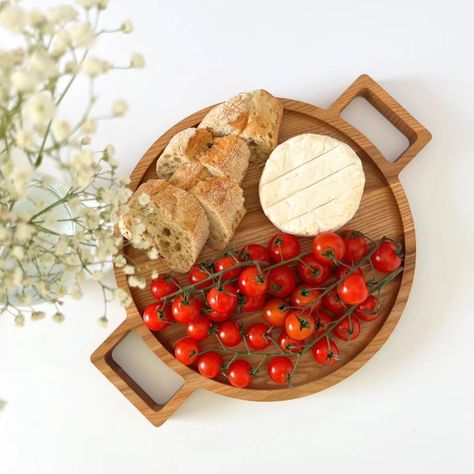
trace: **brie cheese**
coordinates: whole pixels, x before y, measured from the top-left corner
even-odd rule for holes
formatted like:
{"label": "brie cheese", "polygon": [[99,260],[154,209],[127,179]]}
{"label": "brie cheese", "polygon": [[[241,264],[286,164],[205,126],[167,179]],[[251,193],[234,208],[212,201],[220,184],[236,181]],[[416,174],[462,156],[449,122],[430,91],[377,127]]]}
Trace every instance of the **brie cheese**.
{"label": "brie cheese", "polygon": [[313,134],[303,134],[291,138],[274,149],[267,161],[260,180],[259,195],[262,209],[271,222],[282,231],[301,236],[313,236],[323,231],[331,231],[340,228],[352,218],[359,207],[365,183],[365,178],[361,161],[355,152],[347,144],[328,136]]}

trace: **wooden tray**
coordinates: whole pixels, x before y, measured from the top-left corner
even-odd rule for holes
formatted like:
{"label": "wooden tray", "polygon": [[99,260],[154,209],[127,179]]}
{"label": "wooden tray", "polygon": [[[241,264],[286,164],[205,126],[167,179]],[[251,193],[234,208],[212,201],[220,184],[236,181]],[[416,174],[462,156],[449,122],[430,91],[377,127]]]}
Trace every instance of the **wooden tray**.
{"label": "wooden tray", "polygon": [[[402,276],[386,287],[382,296],[383,309],[380,318],[370,323],[362,324],[361,336],[354,342],[338,344],[344,359],[332,367],[319,368],[309,353],[302,358],[293,379],[293,387],[279,386],[264,377],[256,377],[248,389],[238,389],[229,385],[224,379],[210,380],[200,376],[197,371],[178,362],[172,354],[174,343],[185,334],[182,325],[174,325],[156,336],[144,325],[140,316],[147,305],[153,302],[151,292],[128,287],[127,279],[120,269],[114,269],[118,285],[130,293],[135,304],[127,308],[127,319],[111,334],[93,354],[91,359],[94,364],[155,426],[161,425],[197,388],[205,388],[220,394],[242,399],[262,401],[285,400],[309,395],[324,389],[346,378],[371,358],[387,339],[398,322],[408,297],[412,283],[415,264],[415,234],[413,221],[407,200],[398,178],[399,173],[431,139],[431,134],[369,76],[362,75],[327,109],[288,99],[280,99],[284,108],[279,140],[284,141],[293,136],[307,132],[327,134],[345,142],[355,150],[362,161],[366,175],[366,185],[360,208],[348,227],[360,230],[377,239],[385,235],[403,241],[405,249],[405,270]],[[131,331],[138,333],[154,353],[171,368],[183,377],[185,383],[166,404],[160,405],[154,402],[125,372],[112,358],[112,350]],[[340,116],[342,110],[355,98],[360,96],[364,98],[409,139],[409,146],[394,163],[389,163],[369,140]],[[266,244],[276,229],[267,219],[260,208],[258,196],[258,183],[262,168],[255,165],[250,167],[243,185],[248,213],[238,229],[232,243],[237,249],[250,242]],[[179,122],[156,141],[140,160],[131,176],[131,187],[134,191],[143,181],[155,177],[155,161],[171,138],[181,130],[198,124],[211,107],[208,107]],[[145,254],[130,249],[130,256],[140,263],[141,274],[149,276],[153,267],[166,272],[164,265],[148,262]],[[247,325],[258,317],[258,312],[241,315]],[[217,253],[206,247],[199,258],[212,258]],[[302,248],[309,248],[310,239],[306,239]],[[209,338],[212,345],[217,344],[213,338]]]}

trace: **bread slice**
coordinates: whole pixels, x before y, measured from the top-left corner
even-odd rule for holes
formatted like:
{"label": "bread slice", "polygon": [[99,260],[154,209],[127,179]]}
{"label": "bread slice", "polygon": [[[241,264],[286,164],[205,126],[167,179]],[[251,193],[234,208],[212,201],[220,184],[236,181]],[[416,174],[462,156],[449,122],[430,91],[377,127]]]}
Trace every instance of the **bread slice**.
{"label": "bread slice", "polygon": [[157,161],[156,166],[157,177],[163,179],[169,179],[180,166],[196,161],[201,154],[208,150],[212,143],[213,139],[212,133],[208,130],[192,128],[188,128],[176,134],[170,141]]}
{"label": "bread slice", "polygon": [[211,176],[204,166],[203,166],[198,162],[194,162],[182,166],[177,169],[174,173],[169,180],[170,184],[185,190],[188,190],[200,181],[205,179],[211,177]]}
{"label": "bread slice", "polygon": [[206,212],[210,228],[209,245],[213,248],[218,250],[223,249],[227,246],[234,234],[237,227],[241,221],[245,214],[243,191],[237,183],[231,177],[212,177],[199,182],[189,190],[199,201]]}
{"label": "bread slice", "polygon": [[184,190],[171,185],[167,181],[158,179],[147,181],[138,188],[130,199],[127,212],[120,216],[119,227],[123,236],[131,241],[134,246],[147,249],[156,248],[167,265],[173,270],[184,273],[191,269],[209,236],[209,223],[205,212],[196,197]]}
{"label": "bread slice", "polygon": [[227,136],[219,138],[215,138],[211,147],[199,157],[200,164],[204,166],[211,175],[216,176],[228,176],[234,179],[237,183],[241,183],[244,177],[248,167],[251,153],[249,148],[245,141],[237,136]]}
{"label": "bread slice", "polygon": [[271,152],[276,146],[278,142],[278,135],[283,112],[283,108],[280,101],[264,90],[260,89],[250,92],[242,93],[215,107],[205,116],[199,126],[200,129],[209,129],[215,136],[238,135],[247,142],[252,152],[252,160],[260,162],[266,160]]}

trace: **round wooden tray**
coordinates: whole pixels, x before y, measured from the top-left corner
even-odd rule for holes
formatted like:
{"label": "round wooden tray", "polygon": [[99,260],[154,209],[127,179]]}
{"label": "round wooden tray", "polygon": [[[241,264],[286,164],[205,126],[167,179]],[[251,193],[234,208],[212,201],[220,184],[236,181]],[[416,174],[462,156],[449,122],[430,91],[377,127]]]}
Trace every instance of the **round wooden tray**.
{"label": "round wooden tray", "polygon": [[[414,226],[407,200],[398,179],[399,173],[430,140],[431,134],[366,74],[358,78],[328,109],[321,109],[312,105],[288,99],[281,99],[284,109],[279,138],[279,143],[299,134],[309,132],[329,135],[345,142],[354,149],[363,162],[366,179],[365,190],[359,210],[347,227],[354,228],[378,239],[384,235],[403,241],[405,253],[405,269],[403,275],[384,289],[382,296],[383,307],[381,316],[373,322],[362,324],[361,336],[354,342],[338,343],[343,359],[332,367],[319,368],[309,353],[303,357],[292,380],[293,387],[280,386],[263,377],[254,378],[249,388],[239,389],[230,386],[224,378],[213,380],[206,379],[194,370],[179,363],[172,354],[175,342],[185,335],[183,325],[175,325],[156,335],[150,332],[141,319],[142,312],[153,300],[149,291],[128,287],[127,280],[119,268],[115,270],[118,285],[130,293],[134,302],[127,310],[127,318],[92,355],[91,360],[153,424],[160,425],[198,388],[205,388],[221,394],[243,399],[264,401],[292,399],[320,391],[346,378],[372,357],[390,335],[399,319],[408,297],[412,282],[415,263],[415,237]],[[128,376],[112,358],[112,349],[131,331],[137,332],[156,355],[184,378],[184,384],[166,404],[158,405]],[[350,124],[341,119],[340,113],[354,98],[362,96],[408,138],[409,146],[394,163],[388,162],[371,142]],[[261,173],[261,166],[251,165],[243,183],[247,212],[231,243],[237,249],[250,242],[266,244],[276,230],[261,211],[258,195],[258,183]],[[142,182],[155,177],[155,161],[171,138],[180,130],[197,125],[208,111],[211,106],[194,114],[175,125],[152,145],[139,162],[131,176],[131,187],[134,191]],[[129,256],[139,264],[140,274],[148,276],[153,268],[161,272],[168,270],[162,263],[148,262],[145,254],[129,249]],[[248,325],[259,316],[257,312],[240,315]],[[205,247],[199,259],[212,258],[218,253]],[[215,340],[209,338],[201,347],[217,344]],[[303,241],[303,249],[309,249],[310,239]]]}

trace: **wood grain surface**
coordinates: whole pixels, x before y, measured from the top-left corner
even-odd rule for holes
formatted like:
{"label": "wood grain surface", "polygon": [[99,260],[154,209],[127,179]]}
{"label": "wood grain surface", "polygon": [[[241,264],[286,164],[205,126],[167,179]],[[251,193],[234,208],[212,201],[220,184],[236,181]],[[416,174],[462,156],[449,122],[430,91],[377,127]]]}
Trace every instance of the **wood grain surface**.
{"label": "wood grain surface", "polygon": [[[135,303],[127,309],[127,318],[101,345],[90,359],[104,375],[156,426],[160,425],[198,388],[204,388],[223,395],[244,399],[261,401],[284,400],[305,396],[322,390],[346,378],[371,358],[392,333],[401,315],[411,288],[415,264],[415,230],[408,203],[398,178],[400,172],[430,140],[431,134],[369,76],[362,75],[327,109],[288,99],[280,99],[284,107],[279,143],[301,133],[316,133],[329,135],[345,142],[354,149],[363,162],[366,184],[360,208],[347,227],[359,230],[377,239],[385,235],[403,241],[405,253],[405,272],[383,290],[381,316],[375,321],[361,323],[361,335],[355,342],[337,342],[343,357],[335,366],[319,368],[309,352],[302,357],[290,388],[273,383],[265,376],[255,377],[248,389],[238,389],[229,385],[224,377],[213,380],[205,379],[191,367],[187,367],[178,362],[172,354],[175,342],[185,335],[183,325],[175,325],[155,335],[142,323],[141,312],[154,300],[148,290],[129,288],[124,274],[116,267],[115,272],[118,285],[130,293]],[[185,379],[184,385],[165,405],[158,405],[130,378],[112,358],[112,350],[132,330],[137,332],[153,352]],[[339,115],[354,98],[363,97],[409,139],[409,146],[394,163],[389,163],[369,140]],[[251,242],[266,244],[276,230],[263,213],[258,199],[258,183],[263,165],[251,164],[243,184],[247,213],[231,243],[237,249]],[[134,191],[142,182],[155,177],[155,161],[173,135],[185,128],[197,125],[211,107],[194,114],[178,123],[156,141],[139,161],[131,176],[131,187]],[[149,261],[144,253],[129,249],[129,256],[138,263],[140,275],[149,276],[154,268],[163,273],[167,269],[163,264]],[[237,316],[247,325],[262,317],[256,312]],[[199,259],[214,258],[217,253],[206,246]],[[210,337],[202,345],[203,349],[216,344],[216,340]],[[311,239],[301,239],[304,250],[308,249]],[[253,365],[260,359],[247,358]]]}

